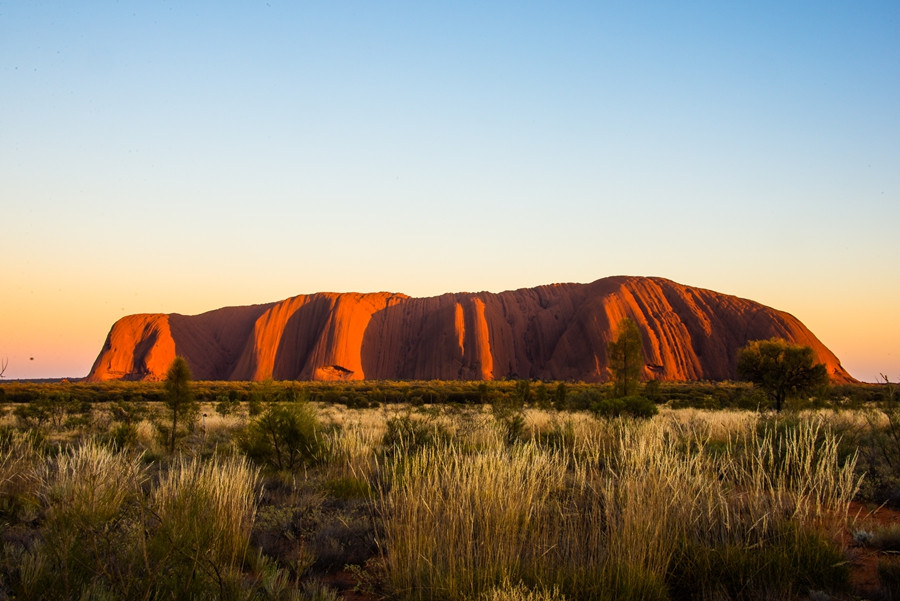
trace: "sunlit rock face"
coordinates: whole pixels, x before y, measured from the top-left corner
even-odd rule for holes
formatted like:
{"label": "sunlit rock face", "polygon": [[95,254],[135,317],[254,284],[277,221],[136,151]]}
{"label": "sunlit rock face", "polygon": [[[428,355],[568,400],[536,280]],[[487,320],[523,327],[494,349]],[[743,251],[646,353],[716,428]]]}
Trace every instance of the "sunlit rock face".
{"label": "sunlit rock face", "polygon": [[796,317],[752,301],[680,284],[662,278],[617,276],[585,284],[557,284],[497,293],[452,293],[425,299],[390,293],[321,293],[294,297],[272,304],[225,308],[194,316],[155,314],[129,316],[116,321],[89,375],[89,380],[161,380],[175,355],[184,356],[197,380],[292,380],[429,379],[488,380],[510,378],[603,381],[609,378],[607,348],[622,317],[634,318],[643,336],[646,377],[674,381],[734,379],[737,352],[750,340],[778,337],[812,347],[835,383],[853,381],[837,359]]}

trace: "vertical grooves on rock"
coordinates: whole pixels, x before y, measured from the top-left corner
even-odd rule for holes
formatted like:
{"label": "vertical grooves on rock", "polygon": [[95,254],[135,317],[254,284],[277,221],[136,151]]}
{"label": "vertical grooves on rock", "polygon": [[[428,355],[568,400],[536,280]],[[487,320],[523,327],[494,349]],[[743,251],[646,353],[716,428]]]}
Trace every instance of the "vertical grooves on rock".
{"label": "vertical grooves on rock", "polygon": [[128,316],[115,323],[89,375],[90,380],[127,379],[162,379],[176,353],[186,357],[197,379],[457,379],[492,379],[508,377],[602,381],[607,378],[607,347],[621,318],[634,318],[642,334],[646,363],[645,376],[669,380],[734,379],[737,350],[749,340],[780,336],[812,347],[835,381],[852,381],[835,356],[793,316],[748,300],[683,285],[660,278],[616,276],[585,284],[560,284],[498,293],[463,293],[424,298],[385,293],[323,293],[299,296],[268,305],[226,308],[195,316],[153,314]]}

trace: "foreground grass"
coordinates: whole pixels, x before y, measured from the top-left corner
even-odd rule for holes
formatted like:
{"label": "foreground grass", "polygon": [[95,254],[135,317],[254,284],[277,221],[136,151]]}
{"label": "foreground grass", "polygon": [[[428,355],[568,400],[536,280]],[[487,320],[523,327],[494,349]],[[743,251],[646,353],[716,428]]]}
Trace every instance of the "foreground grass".
{"label": "foreground grass", "polygon": [[[807,599],[811,593],[851,599],[848,558],[840,534],[848,529],[848,505],[859,487],[858,458],[848,437],[875,423],[869,414],[821,412],[774,417],[759,413],[664,409],[652,419],[598,418],[588,413],[540,409],[496,411],[488,407],[383,405],[365,410],[297,401],[265,405],[253,418],[244,402],[219,415],[212,403],[174,456],[167,454],[154,424],[165,417],[154,404],[95,403],[76,418],[31,425],[8,412],[0,429],[0,592],[23,599],[203,599],[335,599],[336,591],[321,580],[338,571],[350,572],[363,593],[394,599]],[[277,437],[286,423],[295,437]]]}
{"label": "foreground grass", "polygon": [[[258,471],[241,458],[202,460],[179,458],[152,482],[139,456],[89,442],[35,462],[29,477],[32,489],[15,494],[22,506],[6,510],[21,521],[13,532],[24,539],[18,545],[8,540],[3,548],[4,582],[17,599],[65,599],[240,598],[244,568],[249,565],[249,538],[257,503]],[[14,441],[9,449],[30,452],[28,441]]]}
{"label": "foreground grass", "polygon": [[796,430],[777,440],[770,429],[758,437],[732,432],[725,453],[710,455],[693,432],[679,438],[663,419],[645,423],[616,422],[599,425],[595,434],[611,444],[570,456],[532,441],[506,448],[496,447],[472,452],[450,443],[398,458],[386,468],[392,480],[376,502],[385,527],[386,568],[394,590],[410,599],[458,599],[476,596],[504,582],[520,582],[535,590],[551,587],[571,599],[757,598],[770,592],[782,599],[818,588],[839,592],[847,587],[847,570],[838,568],[843,556],[831,537],[844,523],[849,502],[856,489],[852,460],[838,464],[836,439],[816,420],[802,421]]}

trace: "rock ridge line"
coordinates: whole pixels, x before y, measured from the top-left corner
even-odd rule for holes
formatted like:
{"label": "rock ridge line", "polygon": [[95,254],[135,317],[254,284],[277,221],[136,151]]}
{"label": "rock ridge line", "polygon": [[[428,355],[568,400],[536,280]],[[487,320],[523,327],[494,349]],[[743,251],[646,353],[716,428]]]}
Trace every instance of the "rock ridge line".
{"label": "rock ridge line", "polygon": [[425,380],[489,380],[511,378],[600,382],[609,380],[607,347],[621,318],[632,317],[642,333],[645,360],[644,377],[669,381],[734,380],[737,351],[750,340],[779,337],[812,347],[819,361],[825,364],[833,382],[854,382],[835,356],[795,316],[746,299],[681,284],[659,277],[613,276],[587,284],[556,284],[496,293],[452,293],[421,299],[393,293],[321,293],[297,296],[270,304],[224,308],[193,316],[174,314],[141,314],[122,317],[113,326],[87,378],[92,381],[117,380],[162,380],[174,356],[184,356],[197,380],[351,380],[374,379]]}

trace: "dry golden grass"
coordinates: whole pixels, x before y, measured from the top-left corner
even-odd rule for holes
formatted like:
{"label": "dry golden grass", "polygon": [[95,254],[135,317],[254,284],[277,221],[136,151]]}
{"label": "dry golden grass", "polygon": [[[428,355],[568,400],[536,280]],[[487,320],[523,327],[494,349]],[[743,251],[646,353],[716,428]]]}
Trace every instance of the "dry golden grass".
{"label": "dry golden grass", "polygon": [[[702,414],[676,420],[666,414],[646,423],[621,420],[582,422],[572,427],[577,453],[539,446],[535,441],[508,447],[498,440],[489,449],[455,442],[426,448],[411,456],[398,456],[386,468],[389,478],[377,503],[385,531],[383,546],[388,573],[395,590],[408,599],[451,599],[476,596],[505,581],[558,584],[565,595],[577,598],[666,598],[666,577],[685,543],[709,548],[766,546],[789,524],[795,528],[841,527],[857,485],[852,461],[839,465],[836,438],[816,419],[804,420],[783,434],[770,430],[757,437],[755,419],[731,415],[724,421]],[[714,432],[728,444],[726,453],[708,453],[704,445]],[[542,415],[532,421],[534,430],[553,430],[552,420]]]}
{"label": "dry golden grass", "polygon": [[30,477],[33,467],[43,460],[35,437],[27,433],[20,433],[16,432],[0,449],[0,500],[7,504],[15,497],[29,493],[34,487],[36,480]]}
{"label": "dry golden grass", "polygon": [[37,470],[36,477],[40,483],[42,501],[49,507],[48,520],[59,519],[63,521],[82,520],[93,523],[105,523],[114,519],[120,512],[127,499],[140,493],[140,487],[146,479],[146,469],[139,457],[115,452],[110,448],[91,441],[82,445],[68,448],[51,460],[41,464]]}
{"label": "dry golden grass", "polygon": [[[800,591],[798,572],[811,583],[823,575],[815,569],[837,565],[829,538],[846,524],[848,505],[859,484],[852,455],[844,461],[837,433],[871,425],[873,417],[851,412],[800,413],[776,418],[755,413],[664,409],[652,420],[600,419],[588,413],[526,409],[518,435],[510,438],[507,417],[486,407],[384,405],[368,409],[349,409],[342,405],[316,405],[325,450],[320,462],[270,478],[284,507],[265,507],[288,525],[296,522],[300,490],[322,496],[336,486],[362,506],[371,501],[389,594],[403,599],[665,599],[676,596],[700,599],[769,597]],[[9,517],[36,524],[48,545],[5,558],[36,596],[55,574],[68,570],[74,583],[99,578],[78,565],[116,565],[121,573],[102,576],[130,596],[126,576],[152,580],[161,592],[190,596],[211,582],[246,583],[252,565],[275,565],[262,558],[247,561],[259,498],[260,473],[243,458],[232,440],[251,419],[243,409],[223,418],[205,405],[206,418],[184,444],[182,456],[168,455],[151,414],[134,423],[134,439],[119,450],[93,442],[85,433],[60,431],[49,452],[18,433],[0,445],[0,493]],[[79,543],[101,533],[131,550],[119,563],[107,561],[112,550],[87,548]],[[744,590],[731,582],[763,573],[773,584]],[[101,406],[93,409],[111,429],[120,425]],[[140,450],[157,462],[150,470],[137,458]],[[207,580],[187,582],[197,573]],[[277,569],[272,578],[288,581]],[[26,506],[38,513],[23,517]]]}
{"label": "dry golden grass", "polygon": [[548,505],[551,493],[563,488],[566,472],[564,463],[528,444],[509,453],[502,447],[468,456],[452,446],[438,446],[425,449],[411,457],[397,456],[388,467],[392,483],[379,500],[380,513],[386,518],[384,543],[389,576],[395,589],[410,598],[458,598],[474,594],[510,577],[517,577],[520,565],[545,552],[529,534],[540,525],[536,509]]}
{"label": "dry golden grass", "polygon": [[161,524],[173,526],[164,532],[164,537],[169,537],[176,546],[180,540],[186,542],[193,561],[213,560],[219,565],[240,566],[246,557],[251,529],[256,513],[259,472],[244,459],[234,458],[210,461],[180,458],[169,468],[151,495],[150,505]]}

